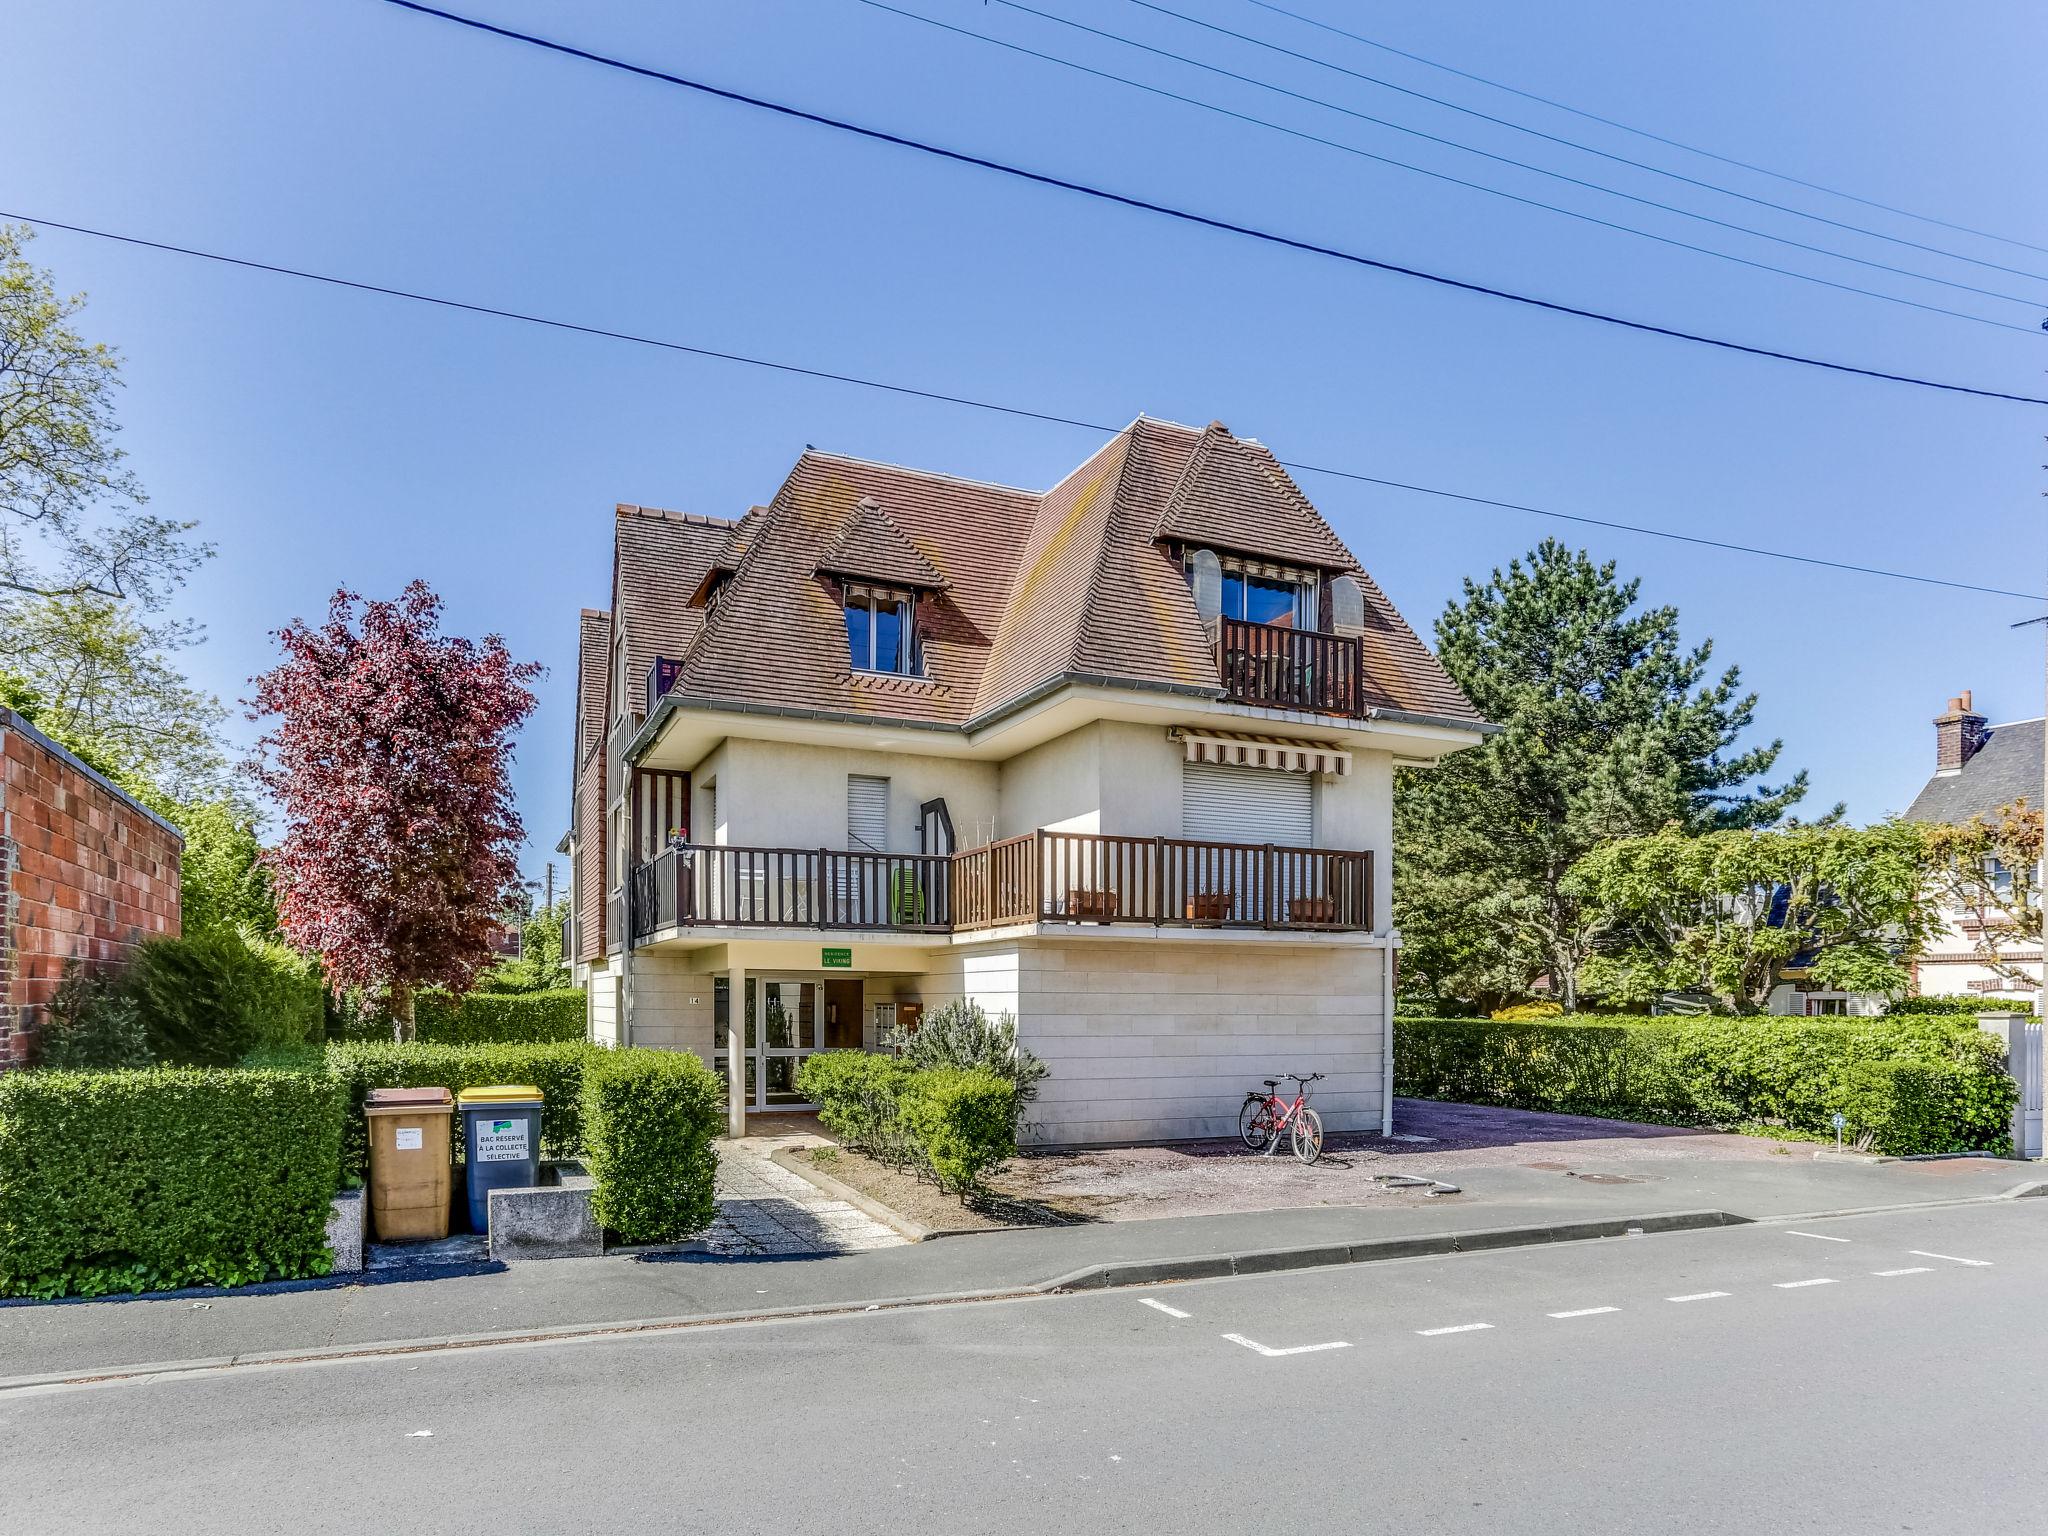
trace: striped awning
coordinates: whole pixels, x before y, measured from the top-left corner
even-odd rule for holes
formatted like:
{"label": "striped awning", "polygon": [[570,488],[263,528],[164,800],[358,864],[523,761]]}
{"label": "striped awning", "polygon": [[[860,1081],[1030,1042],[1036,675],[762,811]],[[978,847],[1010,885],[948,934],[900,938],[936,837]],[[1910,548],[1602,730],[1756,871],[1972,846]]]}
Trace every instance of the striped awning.
{"label": "striped awning", "polygon": [[1182,743],[1186,761],[1341,776],[1349,774],[1353,755],[1347,750],[1319,742],[1253,734],[1201,731],[1189,728],[1175,728],[1170,734]]}

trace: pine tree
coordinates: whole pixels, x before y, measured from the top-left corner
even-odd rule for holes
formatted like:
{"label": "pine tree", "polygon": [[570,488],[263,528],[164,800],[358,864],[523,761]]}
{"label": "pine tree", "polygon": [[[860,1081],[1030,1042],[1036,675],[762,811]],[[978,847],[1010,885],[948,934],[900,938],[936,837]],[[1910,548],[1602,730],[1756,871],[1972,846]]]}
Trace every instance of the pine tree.
{"label": "pine tree", "polygon": [[1578,972],[1590,951],[1590,916],[1564,877],[1579,859],[1606,839],[1652,833],[1672,823],[1690,832],[1772,825],[1807,792],[1803,771],[1776,788],[1759,782],[1775,765],[1782,743],[1734,749],[1753,721],[1756,695],[1741,692],[1738,668],[1710,677],[1711,641],[1685,650],[1673,607],[1638,608],[1639,582],[1618,580],[1614,566],[1547,540],[1483,584],[1466,580],[1462,601],[1449,604],[1435,627],[1441,661],[1497,733],[1430,769],[1401,771],[1396,793],[1396,919],[1404,937],[1404,968],[1441,999],[1456,997],[1488,1005],[1521,996],[1543,975],[1566,1007],[1576,1005]]}

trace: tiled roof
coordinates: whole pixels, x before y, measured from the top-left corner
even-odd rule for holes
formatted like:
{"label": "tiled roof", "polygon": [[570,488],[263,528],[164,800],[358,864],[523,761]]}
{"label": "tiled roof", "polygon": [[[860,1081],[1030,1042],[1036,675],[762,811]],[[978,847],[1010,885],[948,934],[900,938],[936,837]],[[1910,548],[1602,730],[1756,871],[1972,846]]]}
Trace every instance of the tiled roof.
{"label": "tiled roof", "polygon": [[[654,654],[685,657],[678,690],[696,697],[958,726],[1070,674],[1221,691],[1215,662],[1172,543],[1191,542],[1357,577],[1365,595],[1366,703],[1478,724],[1479,716],[1269,451],[1214,424],[1202,430],[1140,418],[1049,491],[1040,493],[807,450],[770,503],[735,524],[620,508],[618,590],[636,681]],[[849,665],[837,576],[860,576],[916,588],[926,671],[919,679],[854,672]],[[709,611],[686,606],[717,571],[731,572]]]}
{"label": "tiled roof", "polygon": [[1347,571],[1357,568],[1354,557],[1263,444],[1233,436],[1220,422],[1213,422],[1201,434],[1182,477],[1160,513],[1156,531],[1159,537],[1326,570]]}
{"label": "tiled roof", "polygon": [[605,721],[607,672],[606,659],[609,641],[610,613],[585,608],[580,614],[577,691],[577,734],[574,765],[579,768],[604,733]]}
{"label": "tiled roof", "polygon": [[847,524],[819,558],[816,569],[820,572],[923,590],[938,590],[950,584],[872,497],[860,497]]}
{"label": "tiled roof", "polygon": [[2035,807],[2042,803],[2044,721],[2037,719],[1993,726],[1984,742],[1957,773],[1930,778],[1905,813],[1905,820],[1959,824],[1977,816],[1986,817],[2022,798]]}
{"label": "tiled roof", "polygon": [[657,655],[677,659],[685,657],[703,625],[703,612],[686,603],[739,530],[732,520],[620,504],[616,513],[615,612],[626,636],[626,683],[632,693],[628,709],[644,713],[643,680]]}

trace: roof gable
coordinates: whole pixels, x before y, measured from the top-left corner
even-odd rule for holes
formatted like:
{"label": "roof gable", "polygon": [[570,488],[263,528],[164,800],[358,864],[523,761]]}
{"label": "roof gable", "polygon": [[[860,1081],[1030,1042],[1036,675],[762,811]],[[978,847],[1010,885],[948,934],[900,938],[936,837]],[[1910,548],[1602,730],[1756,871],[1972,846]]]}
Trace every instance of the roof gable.
{"label": "roof gable", "polygon": [[1160,513],[1155,530],[1158,537],[1332,571],[1355,570],[1358,562],[1263,444],[1233,436],[1221,422],[1212,422],[1201,434],[1181,476]]}
{"label": "roof gable", "polygon": [[950,585],[872,496],[861,496],[844,528],[821,555],[815,568],[818,572],[925,590],[938,590]]}

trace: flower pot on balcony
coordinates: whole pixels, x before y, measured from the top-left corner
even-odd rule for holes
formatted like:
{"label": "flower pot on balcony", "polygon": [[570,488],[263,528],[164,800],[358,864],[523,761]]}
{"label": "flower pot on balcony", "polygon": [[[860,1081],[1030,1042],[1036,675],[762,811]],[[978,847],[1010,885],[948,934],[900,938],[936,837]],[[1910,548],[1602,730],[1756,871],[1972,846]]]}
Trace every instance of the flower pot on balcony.
{"label": "flower pot on balcony", "polygon": [[1067,915],[1073,919],[1091,921],[1110,921],[1117,916],[1119,908],[1119,895],[1116,891],[1070,889],[1067,896]]}
{"label": "flower pot on balcony", "polygon": [[1191,922],[1221,922],[1230,920],[1234,906],[1234,893],[1226,891],[1218,892],[1202,892],[1191,894],[1186,901],[1185,910],[1186,919]]}
{"label": "flower pot on balcony", "polygon": [[1291,923],[1306,925],[1333,925],[1337,922],[1336,898],[1329,896],[1293,897],[1288,904],[1289,919]]}

